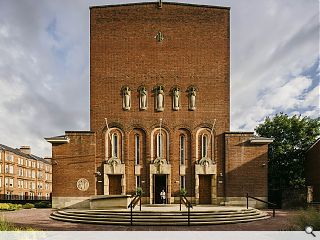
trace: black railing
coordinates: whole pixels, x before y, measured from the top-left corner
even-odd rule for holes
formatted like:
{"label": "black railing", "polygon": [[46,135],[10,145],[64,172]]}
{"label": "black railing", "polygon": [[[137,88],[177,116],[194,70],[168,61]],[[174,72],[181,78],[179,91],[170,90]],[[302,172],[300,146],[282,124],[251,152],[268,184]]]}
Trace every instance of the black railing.
{"label": "black railing", "polygon": [[14,195],[0,194],[0,203],[10,203],[23,204],[29,202],[27,203],[44,202],[51,202],[52,198],[51,199],[51,194],[49,198],[48,198],[45,196],[39,196],[21,195]]}
{"label": "black railing", "polygon": [[190,208],[193,208],[192,204],[190,202],[186,197],[187,196],[181,195],[180,196],[180,212],[182,209],[182,203],[187,207],[188,211],[188,226],[190,226]]}
{"label": "black railing", "polygon": [[275,207],[278,206],[274,203],[273,203],[266,201],[260,199],[255,197],[249,196],[248,192],[246,195],[247,205],[247,210],[249,206],[249,198],[254,199],[254,200],[262,202],[272,206],[273,212],[273,217],[275,217]]}
{"label": "black railing", "polygon": [[140,212],[141,210],[141,195],[134,195],[132,196],[133,198],[128,206],[129,209],[130,207],[130,217],[131,227],[133,224],[133,210],[135,206],[139,203],[140,203]]}

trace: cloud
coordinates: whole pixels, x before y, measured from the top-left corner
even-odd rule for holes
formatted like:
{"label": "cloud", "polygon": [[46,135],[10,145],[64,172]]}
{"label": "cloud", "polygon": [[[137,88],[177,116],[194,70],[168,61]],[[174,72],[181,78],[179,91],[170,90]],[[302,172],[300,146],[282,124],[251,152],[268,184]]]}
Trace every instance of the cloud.
{"label": "cloud", "polygon": [[[89,130],[89,5],[118,4],[120,1],[107,1],[102,0],[92,1],[80,0],[75,4],[73,0],[37,1],[0,0],[0,123],[0,142],[16,148],[22,145],[31,145],[34,153],[43,156],[51,154],[51,145],[45,142],[43,137],[63,134],[64,130]],[[305,115],[316,116],[319,112],[319,69],[312,75],[305,74],[319,59],[319,22],[317,1],[291,0],[275,0],[261,1],[247,0],[239,1],[207,0],[197,1],[188,1],[190,3],[231,6],[231,109],[232,121],[231,130],[251,130],[268,115],[283,111],[290,113],[298,112]],[[133,0],[120,2],[122,3],[137,1]]]}

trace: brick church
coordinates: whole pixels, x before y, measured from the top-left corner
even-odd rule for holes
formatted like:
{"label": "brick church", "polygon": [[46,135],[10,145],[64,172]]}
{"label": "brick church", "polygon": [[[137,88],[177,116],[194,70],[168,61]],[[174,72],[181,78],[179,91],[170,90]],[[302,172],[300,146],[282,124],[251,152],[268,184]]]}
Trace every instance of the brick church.
{"label": "brick church", "polygon": [[85,207],[93,196],[133,195],[139,186],[144,191],[143,202],[150,204],[160,203],[160,191],[165,190],[167,204],[178,202],[180,189],[185,189],[190,200],[197,204],[234,205],[244,204],[246,193],[267,200],[268,144],[273,140],[254,136],[253,132],[230,132],[230,8],[223,7],[177,3],[164,3],[160,2],[99,6],[90,7],[90,131],[66,131],[64,135],[45,139],[52,144],[53,198],[53,207]]}

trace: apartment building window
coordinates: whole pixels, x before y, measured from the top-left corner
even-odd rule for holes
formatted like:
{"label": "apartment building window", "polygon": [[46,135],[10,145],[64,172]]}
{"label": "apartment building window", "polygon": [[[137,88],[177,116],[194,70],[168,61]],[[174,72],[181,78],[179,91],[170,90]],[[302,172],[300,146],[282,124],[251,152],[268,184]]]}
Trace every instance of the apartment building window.
{"label": "apartment building window", "polygon": [[14,173],[14,166],[10,165],[9,168],[9,173],[12,174]]}
{"label": "apartment building window", "polygon": [[18,180],[18,188],[23,188],[24,186],[24,181],[22,180]]}
{"label": "apartment building window", "polygon": [[32,170],[32,178],[36,178],[36,174],[34,170]]}
{"label": "apartment building window", "polygon": [[38,200],[42,200],[42,193],[40,191],[38,194]]}
{"label": "apartment building window", "polygon": [[22,180],[18,180],[18,188],[23,188],[24,186],[24,181]]}
{"label": "apartment building window", "polygon": [[23,159],[22,158],[18,158],[18,165],[23,165]]}
{"label": "apartment building window", "polygon": [[51,190],[49,188],[49,184],[46,183],[45,186],[45,190]]}
{"label": "apartment building window", "polygon": [[50,199],[50,194],[48,193],[46,193],[46,198],[47,200]]}
{"label": "apartment building window", "polygon": [[27,189],[28,189],[28,181],[25,181],[24,184],[24,188]]}
{"label": "apartment building window", "polygon": [[20,166],[18,169],[18,176],[22,177],[23,175],[23,170]]}
{"label": "apartment building window", "polygon": [[49,176],[46,172],[45,176],[45,180],[49,180]]}
{"label": "apartment building window", "polygon": [[34,200],[34,196],[35,196],[34,192],[30,192],[29,194],[30,198],[30,200]]}
{"label": "apartment building window", "polygon": [[140,137],[137,133],[137,135],[135,135],[135,165],[139,165],[140,163]]}
{"label": "apartment building window", "polygon": [[6,164],[5,167],[5,173],[9,173],[9,165]]}
{"label": "apartment building window", "polygon": [[2,188],[2,177],[0,177],[0,188]]}
{"label": "apartment building window", "polygon": [[43,187],[42,183],[39,183],[38,185],[38,189],[42,189],[42,185]]}
{"label": "apartment building window", "polygon": [[180,177],[180,189],[185,189],[185,177],[186,176],[182,175]]}
{"label": "apartment building window", "polygon": [[20,192],[19,195],[19,200],[24,200],[24,192]]}
{"label": "apartment building window", "polygon": [[31,167],[31,160],[28,160],[28,167]]}
{"label": "apartment building window", "polygon": [[185,163],[185,137],[184,135],[180,135],[180,165],[184,165]]}
{"label": "apartment building window", "polygon": [[28,173],[28,177],[31,178],[31,170],[29,168]]}
{"label": "apartment building window", "polygon": [[14,187],[14,180],[15,179],[11,178],[9,180],[9,187]]}
{"label": "apartment building window", "polygon": [[9,178],[6,177],[5,180],[5,186],[8,187],[9,185]]}
{"label": "apartment building window", "polygon": [[10,200],[12,196],[12,192],[11,191],[7,191],[6,194],[6,199],[9,199]]}
{"label": "apartment building window", "polygon": [[0,173],[2,173],[2,164],[0,164]]}
{"label": "apartment building window", "polygon": [[32,161],[32,168],[36,168],[36,162],[34,161]]}
{"label": "apartment building window", "polygon": [[13,154],[9,153],[6,153],[5,160],[9,162],[13,162],[14,161],[14,157]]}

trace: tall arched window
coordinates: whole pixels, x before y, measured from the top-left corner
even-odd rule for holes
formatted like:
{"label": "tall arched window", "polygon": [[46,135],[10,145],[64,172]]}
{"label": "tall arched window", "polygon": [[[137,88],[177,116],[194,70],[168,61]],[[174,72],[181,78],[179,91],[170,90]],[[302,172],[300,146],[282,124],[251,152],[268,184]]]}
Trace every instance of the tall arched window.
{"label": "tall arched window", "polygon": [[203,134],[201,140],[201,157],[204,158],[202,157],[207,157],[207,153],[208,149],[207,150],[208,144],[208,136],[205,134]]}
{"label": "tall arched window", "polygon": [[137,133],[135,136],[135,165],[139,165],[140,163],[140,137]]}
{"label": "tall arched window", "polygon": [[180,165],[184,165],[185,163],[185,137],[184,135],[180,135]]}
{"label": "tall arched window", "polygon": [[163,158],[163,135],[159,133],[157,135],[157,158]]}
{"label": "tall arched window", "polygon": [[117,134],[115,133],[113,133],[112,136],[112,157],[114,158],[118,158],[119,154],[118,155],[119,144],[118,146],[119,142],[119,138]]}

